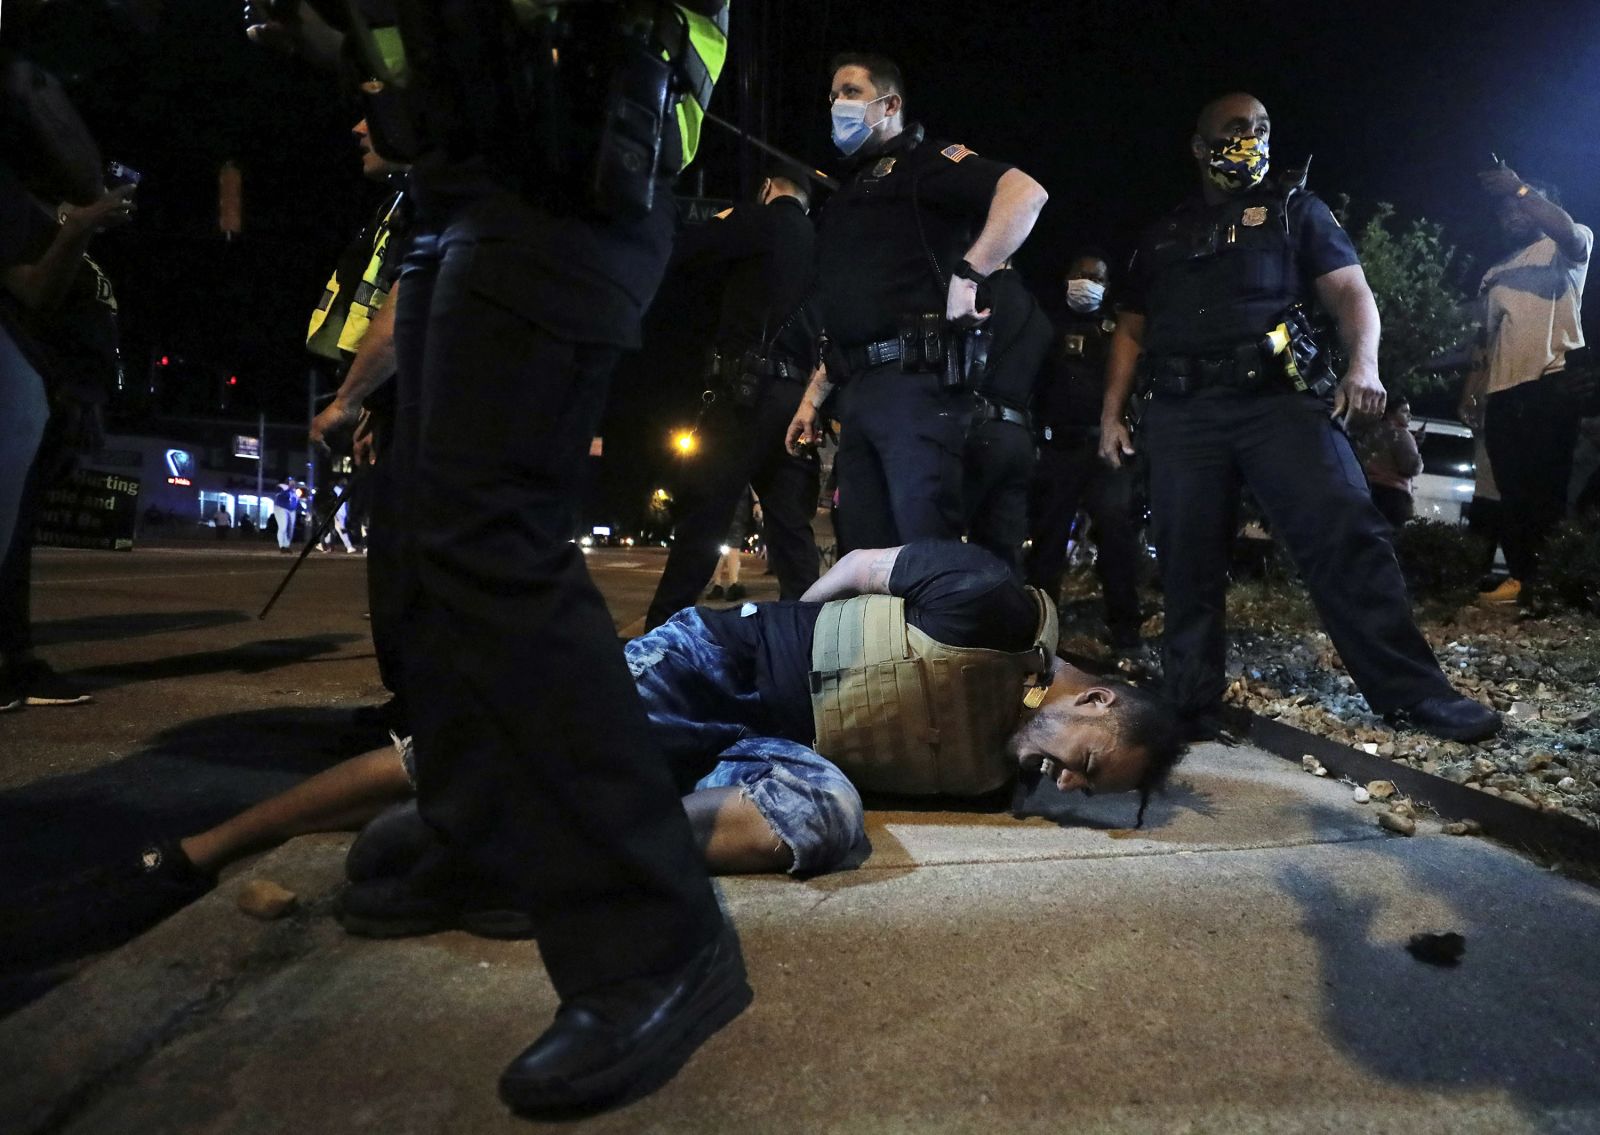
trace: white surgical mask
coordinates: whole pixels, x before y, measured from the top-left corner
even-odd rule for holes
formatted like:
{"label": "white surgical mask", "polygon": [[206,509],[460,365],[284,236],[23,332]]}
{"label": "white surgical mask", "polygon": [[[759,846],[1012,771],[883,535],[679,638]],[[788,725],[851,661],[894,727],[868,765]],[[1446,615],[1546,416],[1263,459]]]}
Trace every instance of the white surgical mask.
{"label": "white surgical mask", "polygon": [[846,156],[852,155],[859,150],[877,126],[888,118],[880,119],[879,123],[868,125],[865,120],[867,107],[873,103],[891,96],[885,95],[873,100],[835,100],[831,105],[832,139],[837,149]]}
{"label": "white surgical mask", "polygon": [[1088,314],[1099,310],[1104,299],[1105,285],[1087,278],[1074,278],[1067,282],[1066,289],[1068,306],[1073,311],[1080,314]]}

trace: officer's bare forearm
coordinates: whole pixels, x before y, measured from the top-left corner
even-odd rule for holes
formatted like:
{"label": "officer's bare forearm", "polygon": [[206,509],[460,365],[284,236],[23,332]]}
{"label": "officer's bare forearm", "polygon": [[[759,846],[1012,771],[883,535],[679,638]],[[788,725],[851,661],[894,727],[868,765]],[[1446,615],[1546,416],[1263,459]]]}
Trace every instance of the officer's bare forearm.
{"label": "officer's bare forearm", "polygon": [[375,312],[336,396],[337,400],[352,408],[359,408],[368,396],[388,382],[396,373],[397,359],[394,337],[395,311],[399,294],[398,281],[392,289],[386,302]]}
{"label": "officer's bare forearm", "polygon": [[1326,309],[1332,312],[1337,320],[1340,338],[1349,361],[1349,370],[1377,372],[1378,349],[1381,327],[1379,312],[1360,265],[1351,265],[1325,274],[1314,281],[1318,297]]}
{"label": "officer's bare forearm", "polygon": [[820,413],[822,407],[833,391],[834,385],[829,379],[825,364],[819,364],[813,373],[804,396],[805,400],[812,408]]}
{"label": "officer's bare forearm", "polygon": [[882,549],[857,549],[842,557],[802,595],[801,600],[808,602],[824,602],[866,594],[889,594],[889,581],[901,547]]}
{"label": "officer's bare forearm", "polygon": [[1011,169],[1002,176],[997,184],[983,229],[964,257],[977,272],[985,275],[995,271],[1019,249],[1031,232],[1048,197],[1042,185],[1021,170]]}
{"label": "officer's bare forearm", "polygon": [[1116,330],[1109,345],[1102,412],[1102,424],[1121,422],[1134,388],[1137,363],[1142,350],[1144,316],[1125,313],[1119,318]]}

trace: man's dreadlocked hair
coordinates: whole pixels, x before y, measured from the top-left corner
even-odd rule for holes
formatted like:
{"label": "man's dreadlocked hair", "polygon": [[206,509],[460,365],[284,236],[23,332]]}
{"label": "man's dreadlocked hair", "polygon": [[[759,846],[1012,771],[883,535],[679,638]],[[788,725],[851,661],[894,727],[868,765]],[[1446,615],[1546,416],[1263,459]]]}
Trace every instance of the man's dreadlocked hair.
{"label": "man's dreadlocked hair", "polygon": [[1145,759],[1145,769],[1136,786],[1140,798],[1135,828],[1141,828],[1151,796],[1163,788],[1173,769],[1188,751],[1187,735],[1175,710],[1165,699],[1152,691],[1126,683],[1113,683],[1118,695],[1118,711],[1115,715],[1118,743],[1141,749]]}

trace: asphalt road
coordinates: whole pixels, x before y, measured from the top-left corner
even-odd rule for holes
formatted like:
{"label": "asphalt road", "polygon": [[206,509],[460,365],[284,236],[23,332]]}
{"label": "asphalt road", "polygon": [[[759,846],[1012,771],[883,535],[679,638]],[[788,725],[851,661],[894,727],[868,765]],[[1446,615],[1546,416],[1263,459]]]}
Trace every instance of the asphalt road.
{"label": "asphalt road", "polygon": [[[80,706],[31,708],[0,717],[0,910],[37,890],[132,853],[155,838],[176,838],[205,828],[316,771],[386,741],[382,733],[352,731],[351,710],[383,701],[365,613],[365,558],[341,553],[313,553],[265,621],[256,616],[294,559],[270,549],[235,544],[144,548],[127,553],[43,549],[36,553],[33,595],[35,634],[40,655],[93,693],[94,701]],[[609,601],[620,633],[636,633],[665,559],[664,549],[599,549],[587,556],[593,575]],[[745,581],[755,595],[770,598],[776,586],[753,559]],[[0,1012],[18,1001],[0,976]]]}

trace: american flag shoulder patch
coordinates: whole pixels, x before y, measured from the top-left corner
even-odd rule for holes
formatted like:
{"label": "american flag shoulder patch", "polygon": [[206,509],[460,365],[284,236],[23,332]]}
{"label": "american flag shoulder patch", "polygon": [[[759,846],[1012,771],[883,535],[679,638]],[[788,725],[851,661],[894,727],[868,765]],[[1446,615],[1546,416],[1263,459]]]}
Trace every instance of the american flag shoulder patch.
{"label": "american flag shoulder patch", "polygon": [[970,156],[974,156],[976,152],[961,144],[954,144],[940,151],[941,155],[954,162],[959,162]]}

